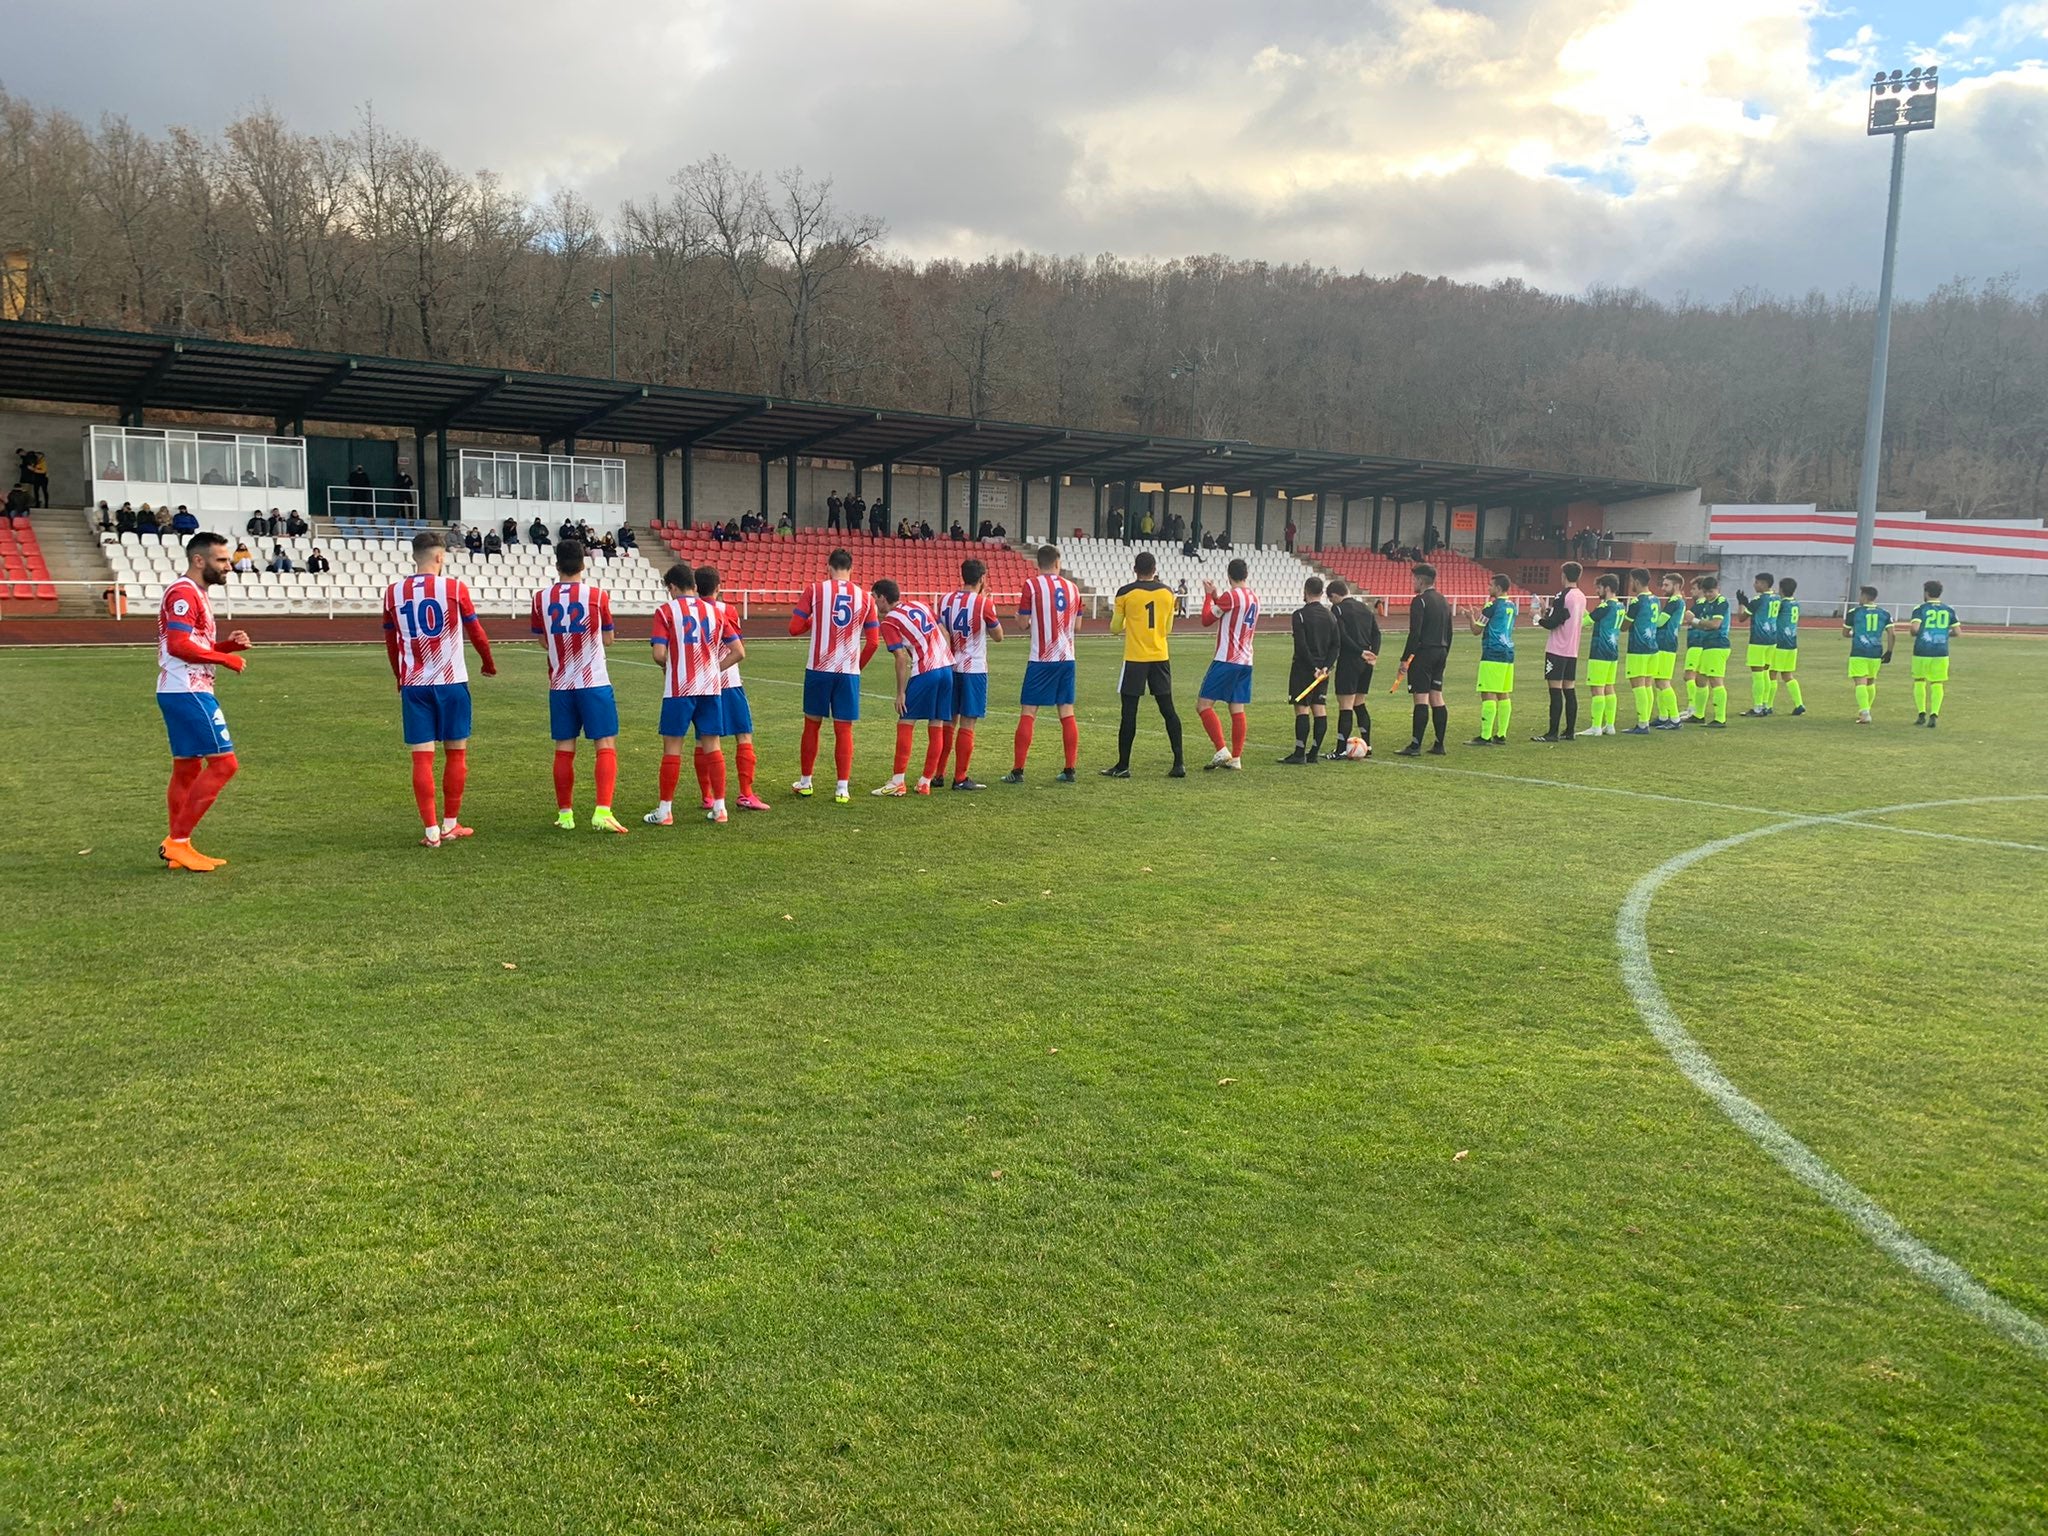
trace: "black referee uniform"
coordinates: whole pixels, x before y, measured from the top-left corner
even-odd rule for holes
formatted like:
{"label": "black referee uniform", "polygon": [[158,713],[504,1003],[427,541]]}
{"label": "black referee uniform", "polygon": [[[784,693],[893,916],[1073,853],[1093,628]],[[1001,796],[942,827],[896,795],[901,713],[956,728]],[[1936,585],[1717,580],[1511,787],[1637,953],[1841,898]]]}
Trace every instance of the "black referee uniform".
{"label": "black referee uniform", "polygon": [[1328,729],[1326,698],[1330,674],[1334,668],[1338,652],[1338,626],[1329,606],[1319,601],[1308,601],[1294,612],[1291,622],[1293,650],[1288,689],[1296,710],[1294,751],[1282,763],[1316,762]]}
{"label": "black referee uniform", "polygon": [[1453,634],[1451,606],[1439,589],[1432,585],[1417,593],[1412,600],[1408,638],[1403,653],[1413,705],[1412,740],[1404,755],[1416,755],[1421,751],[1425,730],[1434,726],[1433,756],[1444,754],[1448,712],[1441,698]]}
{"label": "black referee uniform", "polygon": [[1371,717],[1364,701],[1371,691],[1374,664],[1363,659],[1365,653],[1378,654],[1382,641],[1381,629],[1372,604],[1348,593],[1332,610],[1338,633],[1338,653],[1335,671],[1335,692],[1340,702],[1338,733],[1340,742],[1348,742],[1354,727],[1353,709],[1340,701],[1356,695],[1361,701],[1356,710],[1356,729],[1369,748],[1371,741]]}

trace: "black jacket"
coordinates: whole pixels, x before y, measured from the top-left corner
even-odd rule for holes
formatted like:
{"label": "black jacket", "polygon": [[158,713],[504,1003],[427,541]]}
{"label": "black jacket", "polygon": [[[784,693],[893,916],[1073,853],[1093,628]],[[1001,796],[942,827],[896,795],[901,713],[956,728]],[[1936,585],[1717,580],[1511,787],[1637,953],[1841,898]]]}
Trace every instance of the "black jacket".
{"label": "black jacket", "polygon": [[1320,602],[1307,603],[1293,613],[1291,625],[1294,645],[1294,661],[1321,670],[1334,668],[1338,650],[1338,624],[1330,609]]}
{"label": "black jacket", "polygon": [[1337,622],[1339,653],[1344,657],[1356,659],[1364,652],[1379,653],[1382,639],[1380,627],[1372,605],[1355,596],[1347,596],[1331,610]]}
{"label": "black jacket", "polygon": [[1448,650],[1452,644],[1453,628],[1450,605],[1439,589],[1429,586],[1412,599],[1408,639],[1402,655],[1404,660],[1423,650]]}

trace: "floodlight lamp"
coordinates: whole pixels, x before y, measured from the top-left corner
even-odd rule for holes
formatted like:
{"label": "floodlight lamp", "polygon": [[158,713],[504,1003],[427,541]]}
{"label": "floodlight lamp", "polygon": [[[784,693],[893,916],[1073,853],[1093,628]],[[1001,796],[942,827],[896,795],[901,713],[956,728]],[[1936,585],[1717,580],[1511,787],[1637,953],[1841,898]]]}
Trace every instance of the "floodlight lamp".
{"label": "floodlight lamp", "polygon": [[606,297],[602,289],[594,288],[589,292],[588,301],[594,312],[600,308]]}

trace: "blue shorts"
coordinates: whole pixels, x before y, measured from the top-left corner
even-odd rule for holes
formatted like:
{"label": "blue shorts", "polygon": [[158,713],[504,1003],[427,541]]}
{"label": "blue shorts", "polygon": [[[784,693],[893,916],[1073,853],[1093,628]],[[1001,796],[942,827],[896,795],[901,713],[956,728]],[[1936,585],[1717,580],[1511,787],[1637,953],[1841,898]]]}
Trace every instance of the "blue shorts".
{"label": "blue shorts", "polygon": [[955,717],[980,719],[986,716],[987,675],[984,671],[971,673],[956,670],[953,675],[952,694],[952,712]]}
{"label": "blue shorts", "polygon": [[727,736],[752,735],[753,723],[749,702],[743,686],[725,689],[721,695],[724,732]]}
{"label": "blue shorts", "polygon": [[1069,661],[1027,661],[1020,702],[1023,706],[1047,706],[1072,705],[1075,701],[1075,662]]}
{"label": "blue shorts", "polygon": [[166,693],[156,695],[166,726],[173,758],[205,757],[232,753],[234,748],[223,714],[211,692]]}
{"label": "blue shorts", "polygon": [[665,738],[681,738],[688,734],[693,725],[700,741],[725,735],[725,713],[722,694],[694,696],[667,697],[662,700],[658,733]]}
{"label": "blue shorts", "polygon": [[860,708],[860,676],[855,673],[840,673],[805,669],[803,683],[803,714],[808,717],[821,719],[829,717],[837,721],[858,721]]}
{"label": "blue shorts", "polygon": [[552,739],[558,742],[575,740],[580,732],[593,740],[616,736],[619,731],[618,713],[612,686],[606,685],[597,687],[551,690],[549,700]]}
{"label": "blue shorts", "polygon": [[908,681],[905,691],[905,707],[900,718],[909,721],[949,722],[953,717],[953,673],[949,667],[914,676]]}
{"label": "blue shorts", "polygon": [[438,742],[468,741],[472,726],[472,704],[468,686],[463,683],[405,686],[400,688],[404,743],[411,747],[430,746]]}
{"label": "blue shorts", "polygon": [[1206,672],[1198,693],[1199,698],[1241,705],[1251,702],[1252,667],[1248,664],[1212,661]]}

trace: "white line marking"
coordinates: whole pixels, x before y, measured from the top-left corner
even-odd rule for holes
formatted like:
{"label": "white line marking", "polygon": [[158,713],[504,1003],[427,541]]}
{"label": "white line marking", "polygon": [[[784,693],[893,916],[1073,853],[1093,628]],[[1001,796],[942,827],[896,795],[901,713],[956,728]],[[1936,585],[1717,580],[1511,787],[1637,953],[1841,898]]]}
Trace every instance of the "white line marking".
{"label": "white line marking", "polygon": [[1994,1294],[1958,1264],[1925,1244],[1734,1086],[1678,1018],[1656,976],[1647,935],[1647,920],[1654,894],[1673,877],[1710,858],[1751,841],[1798,827],[1861,824],[1857,818],[1922,809],[2048,799],[2037,794],[1936,801],[1780,821],[1709,842],[1666,861],[1641,879],[1630,892],[1618,915],[1615,932],[1623,981],[1645,1023],[1684,1075],[1784,1168],[1862,1231],[1882,1252],[1980,1322],[2042,1360],[2048,1361],[2048,1326]]}

